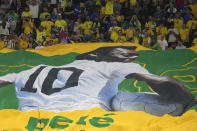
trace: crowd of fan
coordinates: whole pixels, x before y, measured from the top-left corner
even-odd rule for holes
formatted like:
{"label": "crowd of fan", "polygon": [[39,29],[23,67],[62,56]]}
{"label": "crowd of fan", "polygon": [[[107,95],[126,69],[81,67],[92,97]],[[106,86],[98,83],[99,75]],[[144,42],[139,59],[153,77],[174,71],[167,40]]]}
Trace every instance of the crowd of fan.
{"label": "crowd of fan", "polygon": [[197,2],[194,0],[0,0],[0,49],[5,47],[15,49],[23,49],[32,48],[37,49],[52,45],[59,43],[66,43],[64,44],[83,42],[129,42],[138,43],[146,47],[158,50],[177,49],[182,49],[197,45]]}

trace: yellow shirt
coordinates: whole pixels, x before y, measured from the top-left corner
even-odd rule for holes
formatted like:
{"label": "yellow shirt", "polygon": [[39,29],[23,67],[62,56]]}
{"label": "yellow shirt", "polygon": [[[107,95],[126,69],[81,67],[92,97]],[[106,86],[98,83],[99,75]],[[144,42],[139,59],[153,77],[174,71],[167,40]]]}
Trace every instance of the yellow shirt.
{"label": "yellow shirt", "polygon": [[32,12],[30,10],[29,12],[23,11],[22,13],[22,17],[28,17],[32,16]]}
{"label": "yellow shirt", "polygon": [[144,37],[143,40],[142,45],[145,47],[150,48],[150,41],[149,43],[150,37]]}
{"label": "yellow shirt", "polygon": [[118,35],[117,40],[114,41],[117,42],[126,42],[127,41],[125,36],[121,36],[119,37]]}
{"label": "yellow shirt", "polygon": [[182,28],[183,22],[183,20],[181,19],[174,18],[174,27],[178,29],[178,30]]}
{"label": "yellow shirt", "polygon": [[103,6],[100,11],[100,16],[103,16],[105,13],[105,6]]}
{"label": "yellow shirt", "polygon": [[4,43],[1,39],[0,42],[0,50],[4,48]]}
{"label": "yellow shirt", "polygon": [[28,42],[25,40],[20,40],[20,47],[25,50],[26,49],[28,48]]}
{"label": "yellow shirt", "polygon": [[189,34],[189,29],[186,28],[186,29],[181,28],[179,31],[181,39],[185,41],[186,42],[190,41],[189,40],[188,38]]}
{"label": "yellow shirt", "polygon": [[196,47],[197,45],[197,39],[196,37],[193,41],[193,43]]}
{"label": "yellow shirt", "polygon": [[125,0],[119,0],[120,4],[121,3],[125,2]]}
{"label": "yellow shirt", "polygon": [[127,40],[131,39],[132,37],[133,39],[133,30],[131,29],[127,29],[125,32]]}
{"label": "yellow shirt", "polygon": [[[195,23],[196,24],[197,24],[197,21],[195,20],[190,20],[186,23],[188,24],[186,25],[189,30],[192,29],[196,29]],[[194,22],[194,25],[191,24],[193,24]]]}
{"label": "yellow shirt", "polygon": [[120,29],[121,31],[121,28],[117,26],[113,27],[110,27],[109,32],[111,32],[111,33],[110,37],[112,41],[117,41],[118,37],[118,33],[117,33]]}
{"label": "yellow shirt", "polygon": [[24,22],[24,33],[27,35],[31,34],[32,32],[33,34],[33,22],[29,21],[30,22]]}
{"label": "yellow shirt", "polygon": [[87,34],[92,34],[92,30],[91,32],[93,23],[92,21],[85,21],[83,26],[84,30],[84,34],[89,35]]}
{"label": "yellow shirt", "polygon": [[111,1],[107,0],[105,8],[105,14],[108,15],[112,15],[113,13],[113,0]]}
{"label": "yellow shirt", "polygon": [[130,4],[131,6],[135,6],[136,4],[136,0],[130,0]]}
{"label": "yellow shirt", "polygon": [[157,27],[156,30],[156,32],[162,34],[167,35],[168,31],[167,33],[167,28],[165,27]]}
{"label": "yellow shirt", "polygon": [[197,3],[193,5],[193,4],[189,5],[190,9],[191,7],[192,13],[195,17],[196,19],[197,17]]}
{"label": "yellow shirt", "polygon": [[41,24],[41,26],[45,28],[44,31],[45,33],[46,31],[46,35],[49,36],[51,35],[51,27],[55,24],[51,21],[42,21]]}
{"label": "yellow shirt", "polygon": [[133,37],[133,42],[135,43],[139,43],[139,38],[137,37]]}
{"label": "yellow shirt", "polygon": [[148,31],[149,35],[153,36],[154,34],[155,33],[151,30],[153,29],[149,29]]}
{"label": "yellow shirt", "polygon": [[55,24],[56,28],[58,28],[65,29],[63,28],[67,26],[67,22],[64,20],[56,20]]}
{"label": "yellow shirt", "polygon": [[41,32],[38,30],[36,30],[37,35],[36,40],[36,42],[41,41],[43,42],[44,41],[43,37],[46,37],[46,33],[44,32],[45,31]]}

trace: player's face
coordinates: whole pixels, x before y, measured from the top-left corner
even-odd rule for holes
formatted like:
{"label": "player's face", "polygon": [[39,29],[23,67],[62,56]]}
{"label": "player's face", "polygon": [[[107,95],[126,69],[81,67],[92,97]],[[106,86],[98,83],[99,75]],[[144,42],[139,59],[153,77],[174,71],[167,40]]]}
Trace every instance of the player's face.
{"label": "player's face", "polygon": [[109,54],[110,56],[116,59],[115,61],[123,62],[128,63],[126,62],[130,62],[136,59],[139,55],[135,50],[130,50],[122,48],[115,48],[117,49],[113,49]]}

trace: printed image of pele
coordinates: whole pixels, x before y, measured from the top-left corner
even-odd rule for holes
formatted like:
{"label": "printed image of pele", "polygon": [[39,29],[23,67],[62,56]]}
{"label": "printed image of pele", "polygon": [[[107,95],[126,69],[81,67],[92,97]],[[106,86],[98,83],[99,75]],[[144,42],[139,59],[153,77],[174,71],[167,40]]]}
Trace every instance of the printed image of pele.
{"label": "printed image of pele", "polygon": [[[136,46],[114,46],[112,47],[102,47],[90,52],[78,55],[75,61],[67,65],[57,66],[39,65],[29,70],[23,71],[17,74],[10,74],[0,77],[0,88],[9,84],[15,84],[16,90],[16,95],[19,100],[19,110],[25,111],[36,110],[42,110],[58,112],[78,110],[88,110],[94,108],[101,108],[110,111],[127,111],[131,110],[138,111],[143,111],[153,115],[160,116],[167,114],[174,116],[178,116],[182,114],[193,106],[197,104],[197,101],[192,93],[181,83],[177,80],[168,76],[158,76],[150,73],[144,68],[133,62],[139,55],[136,51]],[[152,89],[155,93],[144,92],[142,93],[122,92],[124,91],[118,92],[118,86],[124,79],[133,79],[146,82]]]}

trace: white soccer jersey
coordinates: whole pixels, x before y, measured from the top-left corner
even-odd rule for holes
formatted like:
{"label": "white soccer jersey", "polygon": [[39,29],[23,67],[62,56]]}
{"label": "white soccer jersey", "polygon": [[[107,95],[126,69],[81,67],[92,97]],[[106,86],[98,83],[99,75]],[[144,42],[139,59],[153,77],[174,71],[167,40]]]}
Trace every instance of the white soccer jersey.
{"label": "white soccer jersey", "polygon": [[17,74],[9,74],[0,78],[2,80],[11,82],[15,82],[16,90],[16,94],[19,100],[19,109],[24,111],[33,110],[45,110],[58,112],[61,111],[86,110],[97,107],[103,108],[110,111],[110,102],[112,97],[118,93],[118,84],[123,81],[128,74],[134,73],[149,74],[149,73],[146,69],[135,63],[106,62],[98,62],[86,60],[77,60],[73,62],[73,63],[61,66],[54,66],[40,65],[36,67],[29,70],[23,71]]}

